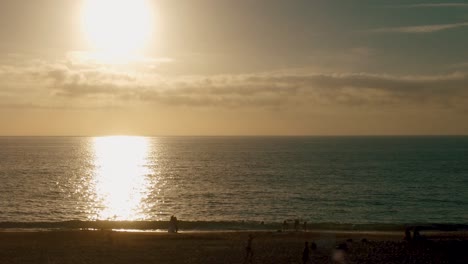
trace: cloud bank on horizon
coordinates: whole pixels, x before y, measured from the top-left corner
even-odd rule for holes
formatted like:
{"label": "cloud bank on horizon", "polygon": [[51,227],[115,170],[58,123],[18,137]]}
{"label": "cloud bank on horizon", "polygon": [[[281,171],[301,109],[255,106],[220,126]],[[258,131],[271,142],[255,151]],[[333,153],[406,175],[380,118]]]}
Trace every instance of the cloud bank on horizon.
{"label": "cloud bank on horizon", "polygon": [[[396,75],[359,72],[327,72],[323,73],[296,69],[244,74],[200,75],[165,76],[152,72],[133,71],[114,69],[97,65],[78,66],[59,62],[51,64],[36,61],[28,66],[0,66],[0,78],[4,96],[9,96],[10,100],[1,102],[0,107],[12,107],[16,101],[26,100],[40,102],[36,107],[64,107],[72,101],[83,101],[96,107],[105,107],[117,103],[123,107],[127,104],[140,103],[179,105],[194,107],[252,107],[292,108],[300,106],[330,104],[357,106],[378,107],[382,104],[400,105],[405,103],[436,106],[464,111],[468,110],[468,105],[464,103],[468,98],[468,73],[459,72],[437,75]],[[18,107],[25,107],[20,102]],[[86,105],[77,104],[80,108]]]}

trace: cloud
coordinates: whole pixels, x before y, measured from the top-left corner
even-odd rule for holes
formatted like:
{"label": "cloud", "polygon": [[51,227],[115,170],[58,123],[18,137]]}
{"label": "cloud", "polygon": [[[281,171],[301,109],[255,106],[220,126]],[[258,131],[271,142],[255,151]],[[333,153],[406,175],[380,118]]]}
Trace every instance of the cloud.
{"label": "cloud", "polygon": [[80,51],[71,51],[66,54],[66,62],[76,67],[88,67],[116,65],[125,66],[131,65],[134,67],[147,68],[151,69],[155,69],[164,64],[169,64],[175,61],[173,58],[164,57],[158,58],[139,56],[128,56],[116,57],[115,54],[110,53],[110,54],[96,52]]}
{"label": "cloud", "polygon": [[467,68],[468,66],[468,62],[461,62],[463,63],[459,63],[448,65],[448,68],[456,69],[463,68]]}
{"label": "cloud", "polygon": [[420,33],[418,34],[425,33],[431,33],[436,32],[468,26],[468,22],[464,22],[462,23],[445,24],[425,25],[417,26],[395,27],[389,27],[374,29],[373,29],[368,32],[377,33]]}
{"label": "cloud", "polygon": [[[96,108],[109,106],[120,107],[143,105],[162,105],[176,107],[252,108],[263,109],[311,109],[321,106],[360,107],[379,108],[383,106],[402,107],[440,108],[454,110],[466,109],[468,105],[468,74],[461,72],[431,76],[419,75],[406,76],[368,73],[326,73],[291,70],[246,74],[234,74],[202,76],[163,76],[150,71],[128,71],[99,66],[77,67],[63,63],[48,63],[42,62],[30,67],[21,67],[7,66],[0,67],[0,76],[9,76],[9,80],[0,77],[0,104],[16,104],[22,106]],[[6,90],[7,83],[15,83],[16,87]]]}
{"label": "cloud", "polygon": [[468,4],[466,3],[424,3],[422,4],[404,5],[399,6],[399,7],[408,8],[426,8],[443,7],[460,7],[465,8],[463,7],[468,7]]}
{"label": "cloud", "polygon": [[[158,78],[138,79],[130,78],[126,75],[119,76],[114,73],[109,76],[92,72],[68,73],[48,75],[53,81],[53,89],[61,96],[81,97],[86,96],[100,96],[125,100],[136,100],[142,102],[172,105],[199,106],[236,107],[246,106],[253,107],[293,107],[298,105],[317,104],[333,104],[359,106],[363,106],[387,104],[416,103],[430,102],[445,105],[460,101],[461,98],[468,99],[468,78],[466,74],[458,73],[436,76],[399,76],[363,73],[338,73],[332,74],[310,73],[301,74],[274,72],[254,74],[207,76],[190,76],[171,78]],[[63,75],[69,76],[63,79]]]}

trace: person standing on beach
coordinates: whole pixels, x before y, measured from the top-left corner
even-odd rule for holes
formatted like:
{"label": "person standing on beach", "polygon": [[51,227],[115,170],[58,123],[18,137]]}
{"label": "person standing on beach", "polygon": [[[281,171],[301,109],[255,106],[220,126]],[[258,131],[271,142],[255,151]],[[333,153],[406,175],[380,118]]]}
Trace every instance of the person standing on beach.
{"label": "person standing on beach", "polygon": [[302,263],[305,264],[309,262],[310,256],[309,251],[309,247],[308,242],[305,242],[305,246],[302,254]]}
{"label": "person standing on beach", "polygon": [[294,228],[297,233],[299,230],[299,225],[300,223],[298,219],[296,219],[294,223]]}
{"label": "person standing on beach", "polygon": [[244,260],[244,264],[249,263],[253,263],[253,255],[252,242],[253,238],[252,234],[249,234],[249,235],[246,248],[246,255]]}
{"label": "person standing on beach", "polygon": [[410,242],[412,239],[411,234],[411,230],[410,228],[406,228],[405,231],[405,235],[404,240],[408,242]]}

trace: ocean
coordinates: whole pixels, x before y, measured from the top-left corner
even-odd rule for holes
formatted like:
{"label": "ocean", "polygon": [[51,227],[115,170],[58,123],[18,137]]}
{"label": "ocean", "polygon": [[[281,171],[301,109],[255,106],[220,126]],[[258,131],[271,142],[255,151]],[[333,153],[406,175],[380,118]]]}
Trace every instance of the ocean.
{"label": "ocean", "polygon": [[298,219],[312,225],[363,225],[442,224],[468,224],[468,137],[290,137],[119,137],[0,137],[0,228],[86,227],[95,223],[107,223],[117,225],[121,223],[164,223],[173,214],[192,228],[221,229],[252,228],[262,222],[269,228],[281,227],[282,221]]}

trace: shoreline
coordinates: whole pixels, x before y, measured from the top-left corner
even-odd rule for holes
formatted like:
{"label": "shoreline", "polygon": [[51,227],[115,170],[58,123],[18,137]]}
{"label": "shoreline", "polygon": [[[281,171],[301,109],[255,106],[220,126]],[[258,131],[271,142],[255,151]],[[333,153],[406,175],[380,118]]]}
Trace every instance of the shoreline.
{"label": "shoreline", "polygon": [[[0,230],[5,229],[43,229],[47,230],[52,229],[119,229],[146,230],[166,230],[169,225],[169,221],[127,221],[93,220],[85,221],[77,220],[72,220],[68,221],[53,221],[31,222],[16,222],[8,221],[0,222]],[[420,227],[429,230],[438,230],[449,231],[468,230],[468,224],[452,223],[362,223],[364,224],[342,223],[319,222],[317,223],[307,223],[307,230],[355,231],[403,231],[408,228]],[[255,221],[177,221],[181,230],[210,231],[221,231],[225,230],[236,231],[246,231],[250,230],[257,231],[275,231],[282,230],[291,231],[295,230],[293,225],[290,221],[285,230],[283,224],[271,222],[266,223]],[[303,230],[303,221],[298,225],[298,230]]]}
{"label": "shoreline", "polygon": [[[281,231],[281,232],[270,230],[181,230],[177,233],[170,233],[166,230],[148,230],[126,229],[40,229],[0,229],[0,235],[5,234],[84,234],[88,233],[99,234],[136,234],[177,236],[182,237],[186,235],[211,235],[215,236],[224,234],[229,235],[243,235],[247,236],[250,234],[261,235],[268,235],[280,237],[301,237],[329,235],[340,237],[360,237],[365,238],[369,237],[374,238],[379,238],[385,240],[391,240],[404,241],[404,232],[400,231],[372,230],[328,230],[314,229],[306,231]],[[461,230],[457,231],[427,231],[421,233],[425,239],[429,240],[446,239],[468,239],[468,230]]]}

